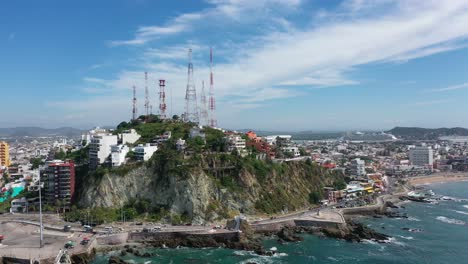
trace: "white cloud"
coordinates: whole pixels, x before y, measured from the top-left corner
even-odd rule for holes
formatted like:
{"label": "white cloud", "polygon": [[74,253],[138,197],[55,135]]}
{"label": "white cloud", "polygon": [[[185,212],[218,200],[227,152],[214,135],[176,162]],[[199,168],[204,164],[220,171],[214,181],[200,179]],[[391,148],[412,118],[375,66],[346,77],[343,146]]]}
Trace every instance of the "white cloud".
{"label": "white cloud", "polygon": [[[224,36],[215,43],[215,85],[218,101],[230,101],[225,106],[218,104],[218,111],[227,113],[232,105],[250,105],[256,107],[264,101],[300,95],[307,91],[298,92],[295,86],[322,87],[355,85],[361,82],[347,76],[351,70],[363,65],[373,63],[391,63],[409,60],[465,47],[464,41],[468,34],[468,2],[460,0],[446,1],[423,1],[403,0],[385,1],[385,5],[392,5],[387,11],[378,10],[382,14],[378,16],[359,16],[361,11],[369,12],[373,7],[381,8],[381,2],[366,0],[356,1],[336,12],[350,12],[352,16],[341,16],[345,19],[324,19],[318,24],[299,26],[285,16],[259,16],[265,25],[274,20],[282,22],[273,22],[277,30],[265,32],[259,36],[245,35],[245,39],[239,42],[226,31]],[[156,92],[157,79],[164,77],[167,81],[167,88],[173,92],[174,108],[182,112],[186,80],[186,49],[183,44],[189,40],[182,40],[180,45],[170,47],[158,46],[142,50],[141,71],[122,70],[115,79],[102,81],[117,91],[130,91],[131,85],[137,85],[140,96],[143,85],[143,71],[147,70],[150,74],[150,85],[152,93]],[[166,26],[143,27],[138,30],[135,38],[128,43],[141,44],[161,35],[175,34],[183,30],[197,30],[197,22],[190,26],[187,21],[203,22],[204,28],[224,22],[227,16],[232,19],[247,18],[241,23],[250,23],[249,26],[257,25],[257,21],[247,19],[258,14],[258,10],[273,10],[279,6],[288,9],[293,10],[300,5],[301,1],[279,1],[211,0],[213,8],[179,16],[169,21]],[[209,46],[205,42],[201,31],[199,39],[190,39],[196,43],[193,48],[195,57],[195,80],[198,89],[202,80],[207,81],[209,76],[208,57]],[[121,93],[119,99],[129,104],[128,94]],[[467,83],[462,87],[449,87],[438,90],[453,90],[468,87]],[[224,54],[222,61],[216,55],[220,53]],[[101,104],[112,103],[109,98]],[[98,83],[101,79],[87,79]],[[224,50],[216,49],[222,46]]]}
{"label": "white cloud", "polygon": [[432,91],[437,92],[443,92],[456,90],[468,88],[468,83],[462,83],[464,84],[460,84],[446,87],[432,90]]}

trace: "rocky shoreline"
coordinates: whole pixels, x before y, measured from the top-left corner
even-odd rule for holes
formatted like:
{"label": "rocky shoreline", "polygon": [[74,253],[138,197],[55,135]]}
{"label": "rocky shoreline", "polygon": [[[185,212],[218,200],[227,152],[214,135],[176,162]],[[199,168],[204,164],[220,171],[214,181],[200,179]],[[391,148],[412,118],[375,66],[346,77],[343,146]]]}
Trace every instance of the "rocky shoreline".
{"label": "rocky shoreline", "polygon": [[[140,257],[153,257],[154,254],[146,252],[140,248],[176,248],[180,247],[203,248],[226,248],[238,250],[252,251],[259,255],[272,255],[276,252],[268,251],[263,247],[262,242],[267,237],[275,239],[280,243],[295,242],[299,242],[303,240],[303,234],[309,234],[327,238],[340,239],[351,242],[374,241],[380,243],[387,243],[391,237],[382,233],[377,232],[358,222],[356,219],[362,216],[380,218],[384,217],[397,218],[406,218],[407,214],[398,212],[397,210],[404,207],[396,205],[399,201],[398,196],[391,196],[390,198],[383,201],[382,206],[374,210],[369,210],[361,214],[354,214],[346,215],[346,224],[337,226],[317,227],[289,226],[285,226],[278,231],[269,231],[255,232],[246,221],[241,221],[240,228],[242,231],[232,238],[201,236],[193,234],[176,236],[171,240],[155,237],[148,240],[145,240],[133,245],[126,245],[122,247],[117,247],[101,248],[100,252],[113,251],[119,251],[119,254],[111,257],[108,263],[116,263],[120,264],[129,263],[120,258],[129,255]],[[228,220],[227,227],[231,224]]]}

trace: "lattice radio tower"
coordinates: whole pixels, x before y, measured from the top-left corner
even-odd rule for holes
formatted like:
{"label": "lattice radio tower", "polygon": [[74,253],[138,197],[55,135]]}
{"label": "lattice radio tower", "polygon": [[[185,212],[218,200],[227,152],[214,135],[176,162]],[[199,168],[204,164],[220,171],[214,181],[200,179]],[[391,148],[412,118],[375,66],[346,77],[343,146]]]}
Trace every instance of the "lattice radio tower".
{"label": "lattice radio tower", "polygon": [[215,112],[216,108],[216,104],[215,100],[214,91],[213,71],[213,61],[212,48],[210,48],[210,79],[209,98],[209,104],[210,116],[208,125],[211,127],[217,127],[217,122]]}
{"label": "lattice radio tower", "polygon": [[148,90],[148,75],[146,71],[145,74],[145,105],[144,103],[145,109],[146,119],[148,119],[149,118],[150,110],[149,91]]}
{"label": "lattice radio tower", "polygon": [[208,125],[208,117],[207,104],[207,100],[205,92],[205,88],[204,81],[202,81],[201,97],[200,116],[200,120],[201,124],[206,125]]}
{"label": "lattice radio tower", "polygon": [[159,82],[159,89],[160,87],[159,94],[159,109],[160,119],[166,119],[166,109],[167,107],[165,99],[166,98],[165,89],[165,81],[164,79],[160,79]]}
{"label": "lattice radio tower", "polygon": [[133,86],[133,97],[132,102],[133,106],[132,113],[132,119],[134,122],[137,118],[137,105],[136,90],[136,86]]}
{"label": "lattice radio tower", "polygon": [[193,74],[192,53],[192,49],[189,49],[188,56],[188,75],[186,91],[185,102],[185,108],[184,121],[189,122],[199,123],[199,116],[197,102],[195,84],[194,85]]}

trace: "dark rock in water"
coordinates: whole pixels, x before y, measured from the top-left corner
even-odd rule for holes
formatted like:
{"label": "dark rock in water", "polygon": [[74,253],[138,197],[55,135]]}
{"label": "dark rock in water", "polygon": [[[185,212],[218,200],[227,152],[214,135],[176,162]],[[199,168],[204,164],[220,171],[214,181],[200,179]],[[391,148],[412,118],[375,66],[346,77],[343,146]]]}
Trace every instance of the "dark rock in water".
{"label": "dark rock in water", "polygon": [[130,263],[123,260],[117,256],[111,256],[108,262],[108,264],[128,264]]}
{"label": "dark rock in water", "polygon": [[414,229],[412,228],[408,228],[404,227],[403,229],[402,227],[402,230],[410,232],[423,232],[423,229],[418,228]]}
{"label": "dark rock in water", "polygon": [[382,216],[378,215],[373,215],[373,218],[382,218]]}
{"label": "dark rock in water", "polygon": [[85,253],[75,254],[71,256],[71,262],[74,264],[76,263],[85,264],[91,263],[94,258],[95,254],[95,253],[94,249],[91,253]]}
{"label": "dark rock in water", "polygon": [[385,206],[391,208],[396,208],[394,209],[400,208],[392,203],[393,202],[387,201],[386,203],[385,201]]}
{"label": "dark rock in water", "polygon": [[360,242],[365,239],[366,240],[380,241],[389,239],[387,235],[379,233],[359,223],[351,222],[347,226],[343,226],[338,228],[327,227],[329,228],[323,228],[322,231],[327,237],[342,239],[349,241],[353,241]]}
{"label": "dark rock in water", "polygon": [[126,256],[127,255],[127,251],[123,250],[121,250],[120,255],[121,256]]}
{"label": "dark rock in water", "polygon": [[142,253],[142,257],[149,258],[149,257],[153,257],[154,255],[154,254],[147,252],[143,254]]}
{"label": "dark rock in water", "polygon": [[294,230],[293,228],[289,227],[283,227],[277,234],[278,237],[283,240],[289,242],[293,242],[302,241],[303,239],[304,238],[296,235],[294,234],[299,232],[299,228],[298,230]]}
{"label": "dark rock in water", "polygon": [[271,251],[266,251],[265,255],[268,256],[272,256],[275,254]]}

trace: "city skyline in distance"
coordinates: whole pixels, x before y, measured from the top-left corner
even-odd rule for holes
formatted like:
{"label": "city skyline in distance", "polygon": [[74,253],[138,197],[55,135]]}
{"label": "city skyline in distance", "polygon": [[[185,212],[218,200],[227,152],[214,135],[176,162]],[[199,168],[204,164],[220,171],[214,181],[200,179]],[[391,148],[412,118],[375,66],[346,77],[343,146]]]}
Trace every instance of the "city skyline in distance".
{"label": "city skyline in distance", "polygon": [[468,108],[463,100],[468,94],[466,75],[468,5],[465,1],[342,1],[323,3],[301,0],[249,1],[200,1],[187,3],[183,6],[169,2],[127,1],[98,2],[86,1],[74,4],[45,1],[40,3],[0,3],[0,54],[2,58],[0,86],[3,101],[0,111],[8,115],[2,115],[0,127],[33,126],[52,128],[66,126],[84,129],[96,126],[116,126],[120,121],[131,120],[132,86],[137,85],[138,107],[142,115],[144,97],[143,72],[148,71],[151,103],[157,109],[158,79],[166,79],[167,94],[172,92],[173,108],[168,107],[168,114],[183,114],[186,79],[187,50],[193,48],[195,87],[200,91],[202,81],[209,82],[209,48],[213,47],[215,90],[219,126],[229,128],[249,128],[278,131],[305,131],[386,130],[398,126],[437,128],[442,127],[468,127]]}

